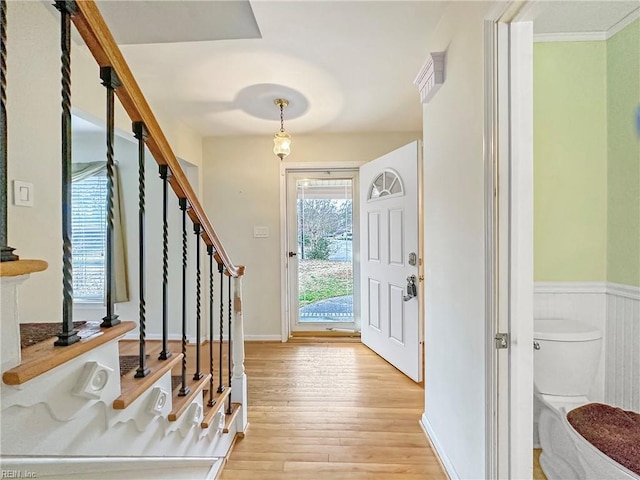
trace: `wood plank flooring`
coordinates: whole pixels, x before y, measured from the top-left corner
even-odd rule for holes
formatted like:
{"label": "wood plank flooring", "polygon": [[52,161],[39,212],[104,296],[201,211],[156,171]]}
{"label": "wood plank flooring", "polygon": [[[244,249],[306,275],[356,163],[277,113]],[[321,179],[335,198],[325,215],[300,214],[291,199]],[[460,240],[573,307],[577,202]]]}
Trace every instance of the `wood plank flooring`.
{"label": "wood plank flooring", "polygon": [[249,405],[248,409],[249,427],[244,438],[238,440],[220,479],[225,480],[365,480],[382,480],[447,479],[417,422],[425,408],[423,387],[414,383],[360,343],[316,340],[312,342],[268,343],[247,342],[246,349]]}

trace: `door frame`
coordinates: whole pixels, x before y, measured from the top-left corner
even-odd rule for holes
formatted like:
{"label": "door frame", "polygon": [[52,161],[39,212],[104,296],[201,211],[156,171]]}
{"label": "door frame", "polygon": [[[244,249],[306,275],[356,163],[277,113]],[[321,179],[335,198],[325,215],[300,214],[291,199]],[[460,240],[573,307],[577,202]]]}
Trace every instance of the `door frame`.
{"label": "door frame", "polygon": [[280,301],[281,305],[281,342],[287,342],[291,334],[289,315],[289,296],[287,267],[288,263],[287,236],[287,173],[294,170],[302,172],[307,171],[312,172],[316,171],[335,170],[353,170],[357,169],[366,162],[362,161],[356,161],[352,162],[280,162],[280,259],[281,297]]}
{"label": "door frame", "polygon": [[[531,478],[533,441],[533,143],[533,32],[530,14],[536,1],[511,1],[488,16],[485,26],[485,236],[486,262],[485,266],[486,324],[486,435],[487,447],[486,470],[488,478]],[[496,350],[494,337],[499,332],[509,334],[508,350]]]}

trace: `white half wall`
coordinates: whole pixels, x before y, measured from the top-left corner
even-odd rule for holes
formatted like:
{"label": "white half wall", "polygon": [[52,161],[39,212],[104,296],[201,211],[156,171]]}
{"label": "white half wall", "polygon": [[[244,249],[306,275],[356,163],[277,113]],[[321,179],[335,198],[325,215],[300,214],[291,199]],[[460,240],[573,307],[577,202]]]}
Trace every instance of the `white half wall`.
{"label": "white half wall", "polygon": [[606,352],[605,371],[605,397],[606,403],[640,413],[640,287],[633,287],[609,283],[607,290],[607,319],[605,345]]}
{"label": "white half wall", "polygon": [[484,173],[483,150],[484,118],[484,20],[493,3],[453,2],[448,5],[429,45],[425,45],[425,58],[429,51],[446,51],[446,80],[436,95],[423,109],[424,128],[425,282],[426,313],[425,328],[425,411],[423,421],[446,464],[451,478],[486,478],[486,456],[488,447],[485,443],[486,415],[485,370],[485,290]]}

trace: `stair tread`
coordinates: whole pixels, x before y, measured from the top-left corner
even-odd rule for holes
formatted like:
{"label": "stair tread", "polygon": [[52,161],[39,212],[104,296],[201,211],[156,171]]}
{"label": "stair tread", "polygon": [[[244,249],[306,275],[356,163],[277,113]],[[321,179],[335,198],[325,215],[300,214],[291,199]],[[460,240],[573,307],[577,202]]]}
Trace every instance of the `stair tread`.
{"label": "stair tread", "polygon": [[226,387],[224,391],[216,396],[214,392],[214,398],[215,404],[211,407],[207,406],[208,398],[204,397],[204,413],[203,420],[201,423],[201,427],[204,429],[209,428],[217,412],[224,408],[227,397],[231,394],[231,387]]}
{"label": "stair tread", "polygon": [[225,425],[223,431],[223,433],[229,433],[230,429],[230,427],[235,420],[239,412],[241,405],[240,403],[232,403],[231,405],[232,411],[230,414],[228,413],[225,418]]}
{"label": "stair tread", "polygon": [[204,375],[200,380],[193,380],[193,374],[187,374],[187,381],[186,383],[190,390],[188,394],[184,396],[178,396],[180,386],[173,390],[172,410],[168,417],[168,421],[176,421],[186,411],[188,407],[198,395],[201,395],[203,390],[208,383],[211,375],[209,374]]}
{"label": "stair tread", "polygon": [[[113,327],[107,328],[98,328],[94,322],[86,322],[85,327],[90,334],[70,346],[63,347],[53,346],[57,337],[51,337],[38,343],[22,349],[21,354],[22,360],[21,364],[3,373],[2,378],[5,384],[12,385],[22,384],[99,346],[107,343],[124,335],[136,327],[135,322],[125,321]],[[82,337],[83,327],[78,333]]]}
{"label": "stair tread", "polygon": [[144,377],[140,378],[135,378],[136,368],[121,377],[121,394],[113,403],[113,408],[117,410],[121,410],[126,408],[151,387],[165,374],[182,359],[182,353],[174,354],[166,360],[161,360],[156,357],[151,357],[147,362],[147,366],[151,372]]}

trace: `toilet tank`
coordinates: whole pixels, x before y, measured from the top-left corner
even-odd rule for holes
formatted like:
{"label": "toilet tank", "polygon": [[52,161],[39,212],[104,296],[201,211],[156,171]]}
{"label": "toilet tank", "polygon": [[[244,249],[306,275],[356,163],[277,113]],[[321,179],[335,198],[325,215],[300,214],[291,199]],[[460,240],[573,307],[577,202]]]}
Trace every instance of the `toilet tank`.
{"label": "toilet tank", "polygon": [[596,374],[600,357],[602,334],[600,330],[585,323],[573,320],[559,319],[535,319],[534,324],[534,384],[538,392],[550,395],[575,396],[586,396],[589,391]]}

